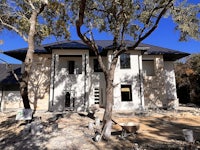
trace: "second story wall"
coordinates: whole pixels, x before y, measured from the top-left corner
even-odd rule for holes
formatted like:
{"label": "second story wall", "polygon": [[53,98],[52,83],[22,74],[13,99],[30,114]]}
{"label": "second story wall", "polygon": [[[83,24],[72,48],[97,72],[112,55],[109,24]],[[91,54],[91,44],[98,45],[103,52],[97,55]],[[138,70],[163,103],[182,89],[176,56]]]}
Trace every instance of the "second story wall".
{"label": "second story wall", "polygon": [[[120,55],[120,57],[118,59],[118,64],[117,62],[114,78],[114,109],[117,110],[132,110],[139,107],[141,105],[142,105],[141,81],[139,77],[139,70],[141,62],[141,51],[133,50],[131,51],[129,51],[125,54]],[[112,56],[110,55],[107,56],[111,58]]]}
{"label": "second story wall", "polygon": [[146,107],[155,108],[163,106],[163,104],[166,98],[165,80],[164,71],[164,63],[163,56],[161,55],[143,55],[143,63],[142,61],[143,67],[143,74],[144,92],[144,97]]}

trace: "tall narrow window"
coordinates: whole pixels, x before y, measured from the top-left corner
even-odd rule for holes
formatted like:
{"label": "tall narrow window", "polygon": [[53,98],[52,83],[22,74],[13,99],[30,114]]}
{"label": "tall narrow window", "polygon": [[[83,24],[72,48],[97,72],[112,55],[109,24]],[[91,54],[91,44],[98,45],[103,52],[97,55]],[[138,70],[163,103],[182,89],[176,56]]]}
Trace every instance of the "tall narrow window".
{"label": "tall narrow window", "polygon": [[75,62],[73,61],[69,61],[68,64],[68,70],[69,74],[74,74],[75,64]]}
{"label": "tall narrow window", "polygon": [[130,54],[124,53],[120,55],[120,68],[122,69],[126,69],[130,68]]}
{"label": "tall narrow window", "polygon": [[132,101],[132,94],[131,85],[121,85],[121,101]]}
{"label": "tall narrow window", "polygon": [[94,59],[93,62],[94,68],[94,72],[102,72],[102,70],[99,64],[97,59]]}
{"label": "tall narrow window", "polygon": [[142,60],[142,62],[143,72],[145,76],[155,76],[155,75],[154,60]]}

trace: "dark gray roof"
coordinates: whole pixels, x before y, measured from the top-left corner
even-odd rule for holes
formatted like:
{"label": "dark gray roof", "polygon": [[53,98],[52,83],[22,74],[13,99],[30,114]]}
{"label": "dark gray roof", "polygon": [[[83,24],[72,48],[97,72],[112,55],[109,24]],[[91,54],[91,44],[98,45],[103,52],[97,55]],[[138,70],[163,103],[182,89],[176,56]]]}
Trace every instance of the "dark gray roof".
{"label": "dark gray roof", "polygon": [[149,47],[149,48],[145,53],[145,54],[150,55],[163,55],[165,61],[174,61],[180,59],[189,55],[191,54],[179,51],[166,48],[161,47],[148,44],[140,44],[140,46],[142,46]]}
{"label": "dark gray roof", "polygon": [[[11,71],[10,66],[9,68],[8,64],[0,64],[0,86],[9,85],[14,85],[18,84],[18,83]],[[14,71],[17,75],[18,76],[22,75],[21,74],[21,64],[10,64]]]}
{"label": "dark gray roof", "polygon": [[[35,53],[50,54],[52,49],[75,49],[73,50],[79,49],[83,49],[88,50],[89,48],[86,44],[79,40],[74,40],[76,41],[64,41],[47,44],[40,46],[36,47],[35,49]],[[149,48],[145,53],[145,54],[152,55],[163,55],[164,59],[165,60],[174,61],[181,58],[189,55],[190,54],[186,53],[170,49],[156,46],[148,44],[140,44],[139,47],[149,47]],[[107,50],[109,50],[113,48],[113,41],[111,40],[96,40],[98,41],[94,41],[97,43],[99,50],[102,54],[106,54]],[[17,59],[24,61],[27,48],[21,48],[23,49],[18,49],[4,52],[4,54],[8,55]],[[132,41],[128,41],[127,39],[126,44],[127,48],[131,48],[133,44]],[[90,53],[91,55],[93,54],[91,53]]]}

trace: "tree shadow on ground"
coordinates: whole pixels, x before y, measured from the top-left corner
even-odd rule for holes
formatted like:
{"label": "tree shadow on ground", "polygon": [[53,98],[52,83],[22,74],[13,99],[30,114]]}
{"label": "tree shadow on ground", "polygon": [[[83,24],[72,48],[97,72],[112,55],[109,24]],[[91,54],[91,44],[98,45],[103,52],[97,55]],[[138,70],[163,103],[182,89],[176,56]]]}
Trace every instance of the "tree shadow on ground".
{"label": "tree shadow on ground", "polygon": [[[141,119],[142,124],[144,124],[150,128],[153,128],[151,129],[146,129],[149,131],[143,131],[137,135],[135,139],[133,140],[128,138],[125,140],[129,140],[131,142],[136,143],[139,145],[141,145],[147,149],[167,149],[165,150],[171,149],[180,150],[178,149],[183,148],[187,150],[191,149],[195,149],[198,146],[200,146],[199,141],[200,141],[200,137],[197,136],[200,135],[200,126],[192,126],[188,124],[184,123],[176,122],[176,120],[170,120],[171,118],[164,116],[165,117],[158,118],[151,120],[145,120]],[[193,130],[195,142],[194,144],[189,143],[185,141],[184,136],[182,130],[184,129],[188,129]],[[142,135],[142,132],[148,132],[148,134]],[[191,119],[190,122],[195,122],[195,120]]]}
{"label": "tree shadow on ground", "polygon": [[19,121],[15,120],[15,115],[5,115],[7,116],[3,118],[5,119],[0,123],[0,148],[1,150],[6,149],[19,149],[32,150],[47,149],[45,144],[50,140],[50,138],[54,137],[54,135],[49,134],[53,132],[54,131],[49,131],[45,130],[48,128],[51,129],[58,119],[64,117],[59,114],[56,114],[56,115],[48,119],[47,122],[41,122],[41,123],[44,127],[42,131],[38,134],[32,134],[30,131],[26,132],[24,130],[27,123],[24,122],[26,121]]}
{"label": "tree shadow on ground", "polygon": [[[136,146],[138,145],[141,149],[152,150],[158,150],[162,149],[167,150],[181,150],[179,149],[189,150],[196,149],[200,147],[200,137],[197,136],[200,135],[200,125],[199,127],[198,122],[199,121],[194,118],[187,118],[182,117],[178,118],[178,119],[173,116],[164,116],[160,117],[157,117],[153,119],[151,118],[147,119],[146,117],[139,117],[142,126],[146,126],[146,130],[139,130],[137,134],[135,136],[131,135],[124,138],[120,138],[121,134],[121,128],[113,128],[114,130],[112,133],[112,137],[110,141],[104,143],[105,149],[114,149],[118,150],[127,149],[132,149]],[[188,129],[193,130],[195,143],[189,143],[185,141],[182,129]],[[130,117],[126,120],[129,121],[134,121]],[[192,121],[193,125],[189,123]],[[125,121],[124,117],[122,121]],[[183,122],[186,120],[187,119],[187,122]]]}

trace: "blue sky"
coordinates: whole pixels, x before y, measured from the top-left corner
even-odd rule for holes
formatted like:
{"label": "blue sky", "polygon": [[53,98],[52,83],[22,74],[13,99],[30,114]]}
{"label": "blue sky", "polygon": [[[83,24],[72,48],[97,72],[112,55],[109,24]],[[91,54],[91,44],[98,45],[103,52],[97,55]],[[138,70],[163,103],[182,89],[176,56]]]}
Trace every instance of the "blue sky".
{"label": "blue sky", "polygon": [[[185,42],[180,42],[179,39],[179,35],[178,31],[175,31],[174,28],[175,25],[173,23],[170,19],[162,19],[158,27],[148,38],[143,41],[143,43],[150,44],[157,46],[161,46],[162,47],[189,53],[193,54],[194,53],[200,53],[200,41],[195,40],[191,39]],[[1,45],[0,46],[0,50],[6,51],[15,49],[27,47],[27,43],[20,37],[14,33],[12,32],[7,31],[3,31],[0,35],[0,40],[2,40],[5,42]],[[112,36],[106,33],[101,33],[95,32],[95,39],[100,40],[112,40]],[[15,59],[9,57],[2,54],[0,54],[0,58],[10,63],[21,63],[21,62]],[[79,39],[77,35],[76,36],[76,31],[74,27],[71,27],[70,32],[71,30],[71,40],[77,40]],[[52,39],[49,39],[44,41],[47,42],[53,42]]]}

